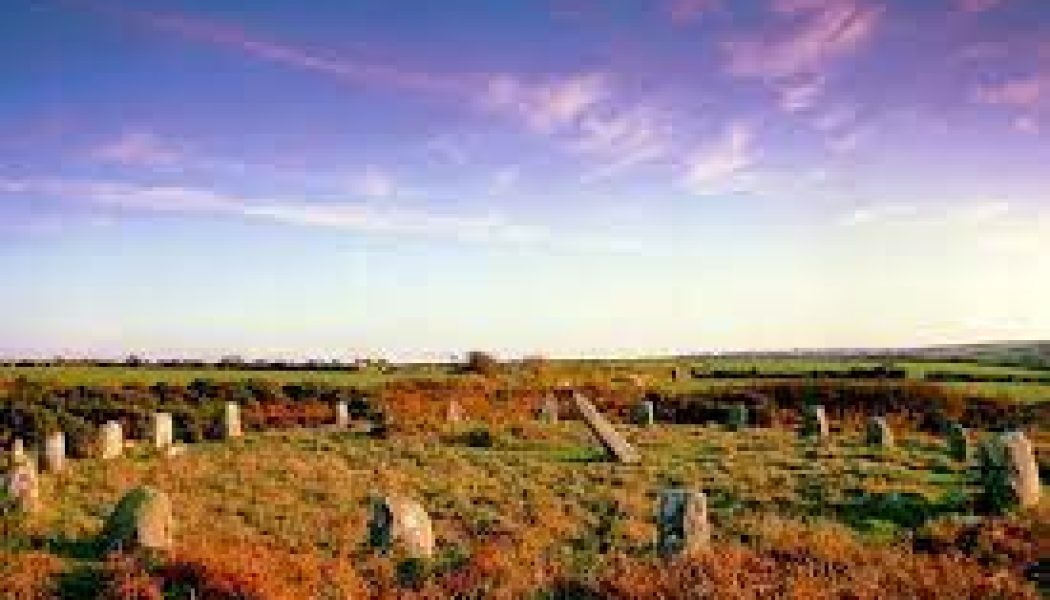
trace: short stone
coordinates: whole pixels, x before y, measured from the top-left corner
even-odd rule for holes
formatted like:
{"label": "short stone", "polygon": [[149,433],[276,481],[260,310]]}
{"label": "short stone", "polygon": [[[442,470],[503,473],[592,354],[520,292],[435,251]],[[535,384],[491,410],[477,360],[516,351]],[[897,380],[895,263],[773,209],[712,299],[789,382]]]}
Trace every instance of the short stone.
{"label": "short stone", "polygon": [[399,550],[412,557],[428,559],[434,557],[435,541],[431,521],[424,508],[417,501],[397,496],[389,496],[373,500],[372,516],[369,526],[370,545],[385,550]]}
{"label": "short stone", "polygon": [[663,490],[660,495],[658,514],[658,535],[657,546],[661,555],[668,556],[682,552],[691,553],[709,548],[711,540],[711,527],[709,522],[706,497],[703,492],[678,488]]}
{"label": "short stone", "polygon": [[174,544],[174,522],[170,500],[165,493],[151,487],[143,486],[129,491],[118,503],[107,519],[101,535],[106,551],[143,549],[150,550],[170,550]]}

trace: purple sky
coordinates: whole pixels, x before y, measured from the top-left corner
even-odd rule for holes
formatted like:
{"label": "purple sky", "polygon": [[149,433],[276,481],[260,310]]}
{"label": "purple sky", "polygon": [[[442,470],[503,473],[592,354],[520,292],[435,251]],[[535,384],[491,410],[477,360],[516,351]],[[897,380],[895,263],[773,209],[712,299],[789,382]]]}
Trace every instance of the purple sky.
{"label": "purple sky", "polygon": [[5,274],[0,351],[7,354],[217,354],[430,357],[477,347],[509,354],[635,354],[729,348],[901,345],[984,339],[1050,337],[1050,2],[1044,0],[531,0],[363,1],[272,2],[39,0],[0,7],[0,266]]}

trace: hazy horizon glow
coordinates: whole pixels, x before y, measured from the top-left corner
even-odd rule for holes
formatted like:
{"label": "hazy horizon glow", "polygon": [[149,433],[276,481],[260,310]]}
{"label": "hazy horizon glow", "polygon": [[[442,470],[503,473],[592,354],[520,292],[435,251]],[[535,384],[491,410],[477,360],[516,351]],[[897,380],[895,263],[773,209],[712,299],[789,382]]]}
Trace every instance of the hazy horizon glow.
{"label": "hazy horizon glow", "polygon": [[312,3],[260,2],[44,0],[1,7],[0,183],[1,354],[190,356],[442,358],[474,347],[508,355],[592,356],[686,353],[709,350],[906,346],[986,340],[1050,338],[1050,4],[1039,0],[768,0],[668,0],[409,3],[381,0]]}

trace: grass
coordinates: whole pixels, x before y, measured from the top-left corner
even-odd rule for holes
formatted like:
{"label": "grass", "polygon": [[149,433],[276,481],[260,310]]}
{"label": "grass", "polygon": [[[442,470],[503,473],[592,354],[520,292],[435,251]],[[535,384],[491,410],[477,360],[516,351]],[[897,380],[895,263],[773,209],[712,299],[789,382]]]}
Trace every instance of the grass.
{"label": "grass", "polygon": [[[175,556],[194,556],[196,560],[224,560],[229,569],[257,569],[255,579],[280,578],[301,565],[351,565],[369,579],[388,577],[394,563],[374,557],[365,547],[369,498],[392,493],[418,498],[430,513],[439,543],[438,565],[459,564],[468,557],[474,567],[498,547],[501,576],[495,586],[511,596],[538,588],[548,569],[585,578],[611,554],[643,558],[652,555],[657,494],[663,487],[685,485],[707,491],[718,544],[764,539],[774,535],[794,539],[794,531],[811,531],[819,538],[851,536],[856,547],[886,548],[909,540],[909,531],[948,513],[967,511],[966,498],[972,494],[968,466],[948,460],[941,440],[920,434],[900,433],[898,449],[878,450],[864,445],[861,431],[837,433],[831,443],[819,445],[801,440],[791,431],[760,428],[731,433],[720,427],[677,426],[619,427],[646,458],[639,466],[623,466],[607,461],[581,422],[546,425],[530,421],[504,425],[464,423],[457,430],[486,427],[494,432],[492,448],[472,448],[450,430],[404,433],[384,441],[349,433],[295,430],[254,434],[232,442],[195,444],[182,456],[164,459],[141,447],[114,461],[81,460],[63,475],[43,475],[44,511],[30,519],[26,527],[37,548],[62,560],[62,573],[86,573],[99,567],[89,548],[109,512],[127,489],[146,483],[170,494],[179,533]],[[302,578],[281,582],[293,597],[302,597]],[[1046,450],[1047,438],[1035,437],[1040,452]],[[835,527],[852,529],[852,534],[835,533]],[[262,555],[246,559],[247,548]]]}

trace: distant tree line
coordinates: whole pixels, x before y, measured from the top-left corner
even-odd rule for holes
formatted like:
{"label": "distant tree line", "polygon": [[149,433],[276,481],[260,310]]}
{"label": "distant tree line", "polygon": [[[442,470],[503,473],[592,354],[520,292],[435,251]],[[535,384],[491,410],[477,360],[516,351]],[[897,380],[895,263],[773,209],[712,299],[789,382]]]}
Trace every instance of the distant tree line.
{"label": "distant tree line", "polygon": [[867,379],[890,380],[903,380],[907,378],[907,373],[906,369],[887,366],[876,366],[872,367],[852,367],[845,369],[820,369],[779,371],[761,370],[756,367],[741,369],[711,369],[691,368],[691,376],[696,379],[774,379],[797,380],[826,379],[849,379],[860,380]]}

